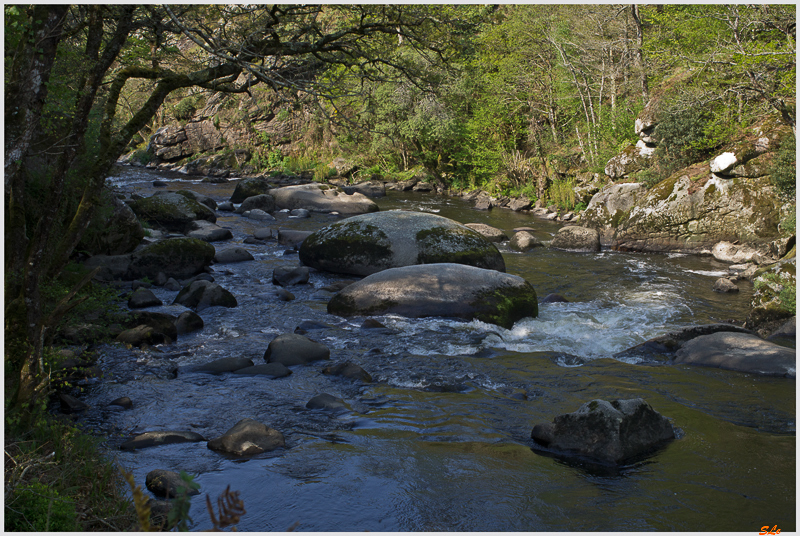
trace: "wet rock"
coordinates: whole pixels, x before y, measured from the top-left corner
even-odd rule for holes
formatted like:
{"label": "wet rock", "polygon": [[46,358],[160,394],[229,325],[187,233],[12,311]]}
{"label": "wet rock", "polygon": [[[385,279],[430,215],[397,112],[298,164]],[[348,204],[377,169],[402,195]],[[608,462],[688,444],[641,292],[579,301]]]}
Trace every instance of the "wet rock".
{"label": "wet rock", "polygon": [[519,198],[514,199],[509,203],[508,208],[515,212],[530,210],[532,207],[532,203],[530,199],[524,196]]}
{"label": "wet rock", "polygon": [[247,375],[258,375],[269,376],[276,378],[286,377],[292,373],[286,366],[277,362],[272,363],[261,364],[243,368],[233,371],[234,374]]}
{"label": "wet rock", "polygon": [[145,484],[148,490],[158,497],[174,498],[185,494],[189,496],[198,495],[200,492],[196,489],[187,486],[178,473],[162,469],[156,469],[149,472],[146,476]]}
{"label": "wet rock", "polygon": [[144,288],[137,288],[130,296],[128,300],[128,307],[133,309],[150,307],[163,305],[163,303],[151,290]]}
{"label": "wet rock", "polygon": [[162,333],[160,333],[150,326],[145,325],[141,325],[134,328],[125,330],[116,337],[116,341],[136,347],[140,347],[144,344],[153,345],[170,342],[168,338]]}
{"label": "wet rock", "polygon": [[643,357],[665,357],[669,358],[685,343],[697,337],[722,332],[743,333],[754,335],[753,331],[732,324],[722,323],[696,326],[691,326],[656,337],[612,356],[616,358]]}
{"label": "wet rock", "polygon": [[185,311],[179,315],[174,323],[178,334],[183,334],[201,330],[204,326],[204,321],[197,313],[190,311]]}
{"label": "wet rock", "polygon": [[302,365],[315,361],[329,359],[330,355],[330,350],[324,345],[316,342],[302,335],[290,333],[286,333],[278,336],[271,341],[264,355],[264,359],[269,363],[277,362],[287,366]]}
{"label": "wet rock", "polygon": [[767,340],[786,347],[795,348],[796,346],[796,316],[793,316],[770,335]]}
{"label": "wet rock", "polygon": [[276,297],[283,301],[292,301],[296,299],[295,295],[290,292],[284,288],[278,288],[275,292]]}
{"label": "wet rock", "polygon": [[276,221],[275,217],[268,213],[260,209],[253,209],[246,211],[242,215],[250,219],[261,221]]}
{"label": "wet rock", "polygon": [[279,229],[277,235],[278,243],[282,245],[289,246],[295,248],[299,248],[306,238],[314,233],[310,231],[302,231],[287,229]]}
{"label": "wet rock", "polygon": [[528,251],[537,247],[543,247],[543,244],[533,235],[527,231],[519,231],[514,234],[509,242],[509,247],[515,250],[523,252]]}
{"label": "wet rock", "polygon": [[354,193],[358,193],[371,198],[378,198],[385,197],[386,193],[386,189],[384,183],[379,181],[367,181],[348,186],[343,186],[342,188],[345,193],[349,195]]}
{"label": "wet rock", "polygon": [[274,231],[270,228],[261,228],[255,230],[253,235],[255,239],[262,240],[266,240],[276,238]]}
{"label": "wet rock", "polygon": [[146,222],[156,228],[168,231],[182,233],[186,232],[191,222],[202,219],[213,223],[217,222],[214,211],[192,199],[176,193],[169,193],[165,192],[150,197],[137,200],[130,203],[130,207],[140,220]]}
{"label": "wet rock", "polygon": [[715,281],[712,290],[721,293],[726,293],[739,292],[739,287],[728,278],[720,278]]}
{"label": "wet rock", "polygon": [[77,413],[83,411],[90,408],[90,406],[84,402],[70,395],[64,393],[60,393],[59,396],[61,411],[65,413]]}
{"label": "wet rock", "polygon": [[232,308],[238,305],[236,298],[227,290],[215,283],[200,280],[193,282],[182,289],[175,299],[173,303],[182,305],[200,311],[209,307],[220,306]]}
{"label": "wet rock", "polygon": [[181,372],[200,372],[213,374],[217,374],[233,372],[248,367],[252,367],[254,364],[252,360],[245,358],[228,357],[215,360],[211,362],[199,365],[191,366],[183,368]]}
{"label": "wet rock", "polygon": [[189,190],[182,190],[184,189],[174,192],[194,200],[204,205],[212,210],[217,210],[218,207],[216,202],[211,198],[202,194]]}
{"label": "wet rock", "polygon": [[234,204],[239,204],[244,202],[247,198],[263,194],[267,194],[270,188],[272,187],[265,178],[257,177],[259,178],[252,178],[244,179],[238,182],[230,199],[230,202]]}
{"label": "wet rock", "polygon": [[182,286],[181,285],[178,281],[171,277],[170,277],[164,285],[164,289],[166,290],[173,291],[177,291],[181,290]]}
{"label": "wet rock", "polygon": [[551,453],[568,457],[576,456],[589,458],[598,462],[608,464],[619,464],[629,459],[649,453],[675,438],[673,427],[668,420],[657,412],[641,398],[609,401],[594,400],[582,405],[576,412],[556,416],[551,423],[538,424],[533,428],[531,436],[535,441],[534,450],[543,449]]}
{"label": "wet rock", "polygon": [[116,399],[109,403],[110,407],[112,405],[121,407],[125,409],[132,409],[133,405],[132,400],[128,397],[121,397]]}
{"label": "wet rock", "polygon": [[262,453],[285,447],[285,441],[283,436],[280,432],[252,419],[247,418],[240,421],[220,437],[210,440],[207,445],[209,449],[238,456],[248,456]]}
{"label": "wet rock", "polygon": [[146,325],[151,327],[159,333],[163,334],[170,340],[177,340],[178,336],[178,332],[175,326],[176,317],[170,314],[150,311],[138,311],[130,314],[130,319],[125,322],[125,327],[129,328],[141,325]]}
{"label": "wet rock", "polygon": [[241,214],[247,211],[251,211],[255,209],[258,209],[267,213],[272,212],[276,209],[275,199],[270,194],[259,194],[261,195],[252,196],[245,199],[235,211],[236,213]]}
{"label": "wet rock", "polygon": [[204,241],[192,238],[174,238],[160,241],[146,246],[132,253],[127,279],[132,279],[144,277],[155,278],[160,271],[170,277],[180,279],[191,277],[203,271],[205,267],[209,266],[215,255],[215,250],[214,246]]}
{"label": "wet rock", "polygon": [[279,266],[273,270],[272,283],[283,287],[309,283],[309,268],[302,266]]}
{"label": "wet rock", "polygon": [[168,279],[166,275],[162,272],[159,272],[156,276],[154,280],[154,285],[161,287],[162,287],[167,283]]}
{"label": "wet rock", "polygon": [[745,333],[734,333],[720,332],[695,338],[682,345],[675,355],[673,363],[706,366],[757,374],[794,378],[796,374],[796,351],[762,339],[757,336]]}
{"label": "wet rock", "polygon": [[378,207],[372,200],[360,193],[347,194],[334,187],[314,183],[308,184],[289,186],[270,190],[269,193],[275,198],[276,206],[280,209],[305,209],[311,212],[319,212],[326,213],[335,212],[343,214],[361,214],[379,211]]}
{"label": "wet rock", "polygon": [[326,393],[325,393],[314,396],[306,405],[306,409],[335,410],[347,409],[345,402],[341,399]]}
{"label": "wet rock", "polygon": [[596,230],[583,227],[570,225],[571,226],[562,227],[555,235],[550,245],[551,248],[579,252],[596,252],[600,251],[600,240],[598,232]]}
{"label": "wet rock", "polygon": [[546,296],[541,302],[542,304],[549,303],[568,303],[569,301],[565,298],[559,294],[551,293]]}
{"label": "wet rock", "polygon": [[249,251],[244,248],[239,247],[235,247],[217,251],[217,252],[214,258],[214,262],[219,264],[234,263],[254,260],[253,256]]}
{"label": "wet rock", "polygon": [[213,223],[201,220],[192,222],[189,226],[189,231],[186,237],[199,239],[208,242],[212,242],[228,240],[233,238],[232,232],[228,229],[224,229]]}
{"label": "wet rock", "polygon": [[496,246],[475,231],[455,221],[432,214],[397,210],[351,217],[320,229],[307,238],[300,247],[300,259],[303,264],[320,270],[357,275],[369,275],[386,269],[421,264],[444,263],[450,262],[494,270],[505,271],[504,261]]}
{"label": "wet rock", "polygon": [[487,270],[461,264],[425,264],[385,270],[371,275],[347,287],[335,295],[328,303],[328,312],[342,316],[395,314],[411,317],[421,317],[436,316],[475,319],[509,328],[521,318],[538,316],[538,307],[536,293],[529,283],[520,277],[493,270]]}
{"label": "wet rock", "polygon": [[307,320],[303,321],[296,327],[294,332],[301,335],[309,331],[321,330],[330,329],[332,326],[328,324],[320,322]]}
{"label": "wet rock", "polygon": [[230,201],[227,201],[220,203],[217,208],[217,210],[221,211],[230,212],[234,212],[235,210],[234,204]]}
{"label": "wet rock", "polygon": [[372,383],[372,377],[361,367],[348,361],[348,362],[330,366],[323,369],[323,373],[327,375],[340,376],[346,378],[357,380],[367,383]]}
{"label": "wet rock", "polygon": [[147,504],[150,508],[150,523],[152,528],[156,528],[160,531],[169,531],[176,525],[177,521],[169,522],[169,515],[174,506],[174,501],[168,500],[159,500],[148,498]]}
{"label": "wet rock", "polygon": [[119,446],[120,450],[133,450],[158,446],[189,442],[198,442],[205,441],[204,437],[194,432],[184,431],[151,431],[136,436],[132,439]]}
{"label": "wet rock", "polygon": [[492,242],[503,242],[508,240],[508,236],[501,230],[485,224],[477,223],[468,223],[464,225],[478,232],[488,240]]}

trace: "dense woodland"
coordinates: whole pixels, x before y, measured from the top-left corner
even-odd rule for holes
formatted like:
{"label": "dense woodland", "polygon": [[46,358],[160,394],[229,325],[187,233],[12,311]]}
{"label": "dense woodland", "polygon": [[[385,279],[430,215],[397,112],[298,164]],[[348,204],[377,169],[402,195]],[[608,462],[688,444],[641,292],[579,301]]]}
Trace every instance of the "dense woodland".
{"label": "dense woodland", "polygon": [[[318,180],[334,173],[331,161],[344,157],[366,173],[401,179],[422,173],[451,189],[481,188],[497,194],[523,195],[546,202],[575,201],[560,194],[580,173],[600,178],[609,159],[640,140],[634,124],[649,102],[658,120],[652,164],[627,179],[653,185],[688,164],[706,160],[764,123],[781,123],[788,130],[771,175],[780,193],[794,202],[796,109],[795,5],[603,5],[333,5],[329,6],[257,5],[5,5],[5,402],[7,425],[32,426],[53,389],[51,340],[56,326],[77,307],[96,307],[101,294],[84,291],[93,275],[71,269],[70,258],[100,208],[103,180],[121,155],[132,152],[143,164],[154,158],[148,140],[162,126],[189,122],[214,102],[214,125],[235,125],[247,134],[221,149],[242,172],[311,171]],[[255,128],[256,119],[284,119],[292,126],[279,139]]]}

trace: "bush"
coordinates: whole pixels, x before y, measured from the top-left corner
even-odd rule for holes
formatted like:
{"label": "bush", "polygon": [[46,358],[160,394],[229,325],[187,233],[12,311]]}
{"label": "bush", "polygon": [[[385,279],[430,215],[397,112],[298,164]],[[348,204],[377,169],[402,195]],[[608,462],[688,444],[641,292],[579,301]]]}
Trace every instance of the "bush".
{"label": "bush", "polygon": [[571,210],[575,207],[576,203],[574,188],[574,183],[572,179],[566,179],[562,180],[558,179],[558,180],[553,181],[548,189],[547,198],[549,203],[555,204],[564,209]]}
{"label": "bush", "polygon": [[771,181],[778,189],[783,197],[790,199],[794,199],[796,195],[796,142],[794,136],[791,135],[784,139],[776,152],[770,172]]}
{"label": "bush", "polygon": [[75,531],[79,530],[74,504],[60,497],[54,489],[38,482],[35,482],[18,487],[5,505],[5,531]]}

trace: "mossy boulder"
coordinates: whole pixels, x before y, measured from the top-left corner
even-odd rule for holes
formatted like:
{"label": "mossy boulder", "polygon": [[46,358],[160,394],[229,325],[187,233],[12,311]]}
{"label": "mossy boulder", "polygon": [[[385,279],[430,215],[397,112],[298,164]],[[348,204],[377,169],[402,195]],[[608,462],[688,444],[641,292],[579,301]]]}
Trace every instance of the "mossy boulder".
{"label": "mossy boulder", "polygon": [[214,246],[204,241],[194,238],[174,238],[153,243],[131,254],[131,260],[126,278],[133,279],[147,277],[154,280],[161,271],[168,277],[183,279],[191,277],[199,273],[212,262],[215,255],[215,250]]}
{"label": "mossy boulder", "polygon": [[329,213],[336,212],[343,214],[364,214],[378,211],[379,207],[369,198],[357,192],[348,194],[332,186],[313,183],[290,186],[270,190],[269,194],[273,196],[278,209],[305,209],[311,212]]}
{"label": "mossy boulder", "polygon": [[119,255],[131,252],[140,244],[145,235],[145,231],[136,215],[130,207],[112,195],[107,191],[103,192],[103,205],[98,209],[98,213],[82,238],[78,248],[93,255]]}
{"label": "mossy boulder", "polygon": [[256,178],[252,178],[244,179],[238,182],[230,199],[231,202],[237,204],[242,203],[245,199],[267,193],[273,186],[264,178],[258,177]]}
{"label": "mossy boulder", "polygon": [[475,319],[510,329],[516,321],[526,317],[536,317],[538,313],[537,297],[534,289],[523,278],[493,270],[453,263],[408,266],[388,269],[371,275],[342,289],[328,303],[328,313],[344,316],[396,314],[409,317],[427,317],[434,316]]}
{"label": "mossy boulder", "polygon": [[175,193],[164,193],[145,198],[136,200],[130,203],[130,207],[139,219],[157,228],[173,232],[185,233],[194,220],[203,220],[216,223],[216,216],[213,210],[189,197]]}
{"label": "mossy boulder", "polygon": [[492,270],[505,271],[505,266],[502,256],[496,247],[479,233],[457,222],[434,214],[400,211],[389,211],[355,216],[328,226],[313,233],[304,240],[299,250],[301,262],[307,266],[326,271],[366,276],[386,269],[419,264],[446,263],[464,264]]}
{"label": "mossy boulder", "polygon": [[778,324],[796,314],[796,258],[794,247],[791,252],[779,262],[759,270],[754,274],[753,285],[755,290],[751,304],[751,309],[747,317],[746,324],[748,328],[760,331],[764,328],[768,331],[774,325]]}

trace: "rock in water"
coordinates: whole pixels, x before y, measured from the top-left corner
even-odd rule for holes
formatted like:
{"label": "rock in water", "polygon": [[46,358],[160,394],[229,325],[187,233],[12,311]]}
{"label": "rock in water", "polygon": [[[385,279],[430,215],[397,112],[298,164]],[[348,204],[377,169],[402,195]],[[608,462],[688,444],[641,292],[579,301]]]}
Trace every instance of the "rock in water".
{"label": "rock in water", "polygon": [[629,459],[652,451],[675,437],[673,428],[669,421],[657,412],[641,398],[611,401],[594,400],[584,404],[575,412],[561,415],[554,418],[552,423],[537,424],[533,429],[531,436],[536,442],[535,449],[541,448],[557,455],[587,457],[604,464],[619,464]]}
{"label": "rock in water", "polygon": [[600,251],[600,239],[599,234],[596,230],[583,227],[569,225],[560,229],[552,240],[550,247],[554,249],[558,249],[581,252],[596,252]]}
{"label": "rock in water", "polygon": [[146,476],[146,487],[155,495],[161,497],[173,498],[177,497],[185,492],[188,496],[198,495],[200,493],[197,489],[189,488],[186,483],[181,478],[179,474],[175,472],[162,469],[156,469],[149,472]]}
{"label": "rock in water", "polygon": [[222,436],[211,440],[206,444],[209,449],[239,456],[252,455],[270,451],[285,446],[285,441],[283,436],[280,432],[252,419],[246,418],[237,423]]}
{"label": "rock in water", "polygon": [[271,341],[265,353],[264,358],[268,363],[276,362],[288,366],[306,364],[313,361],[329,359],[330,355],[330,350],[324,345],[316,342],[304,336],[298,334],[286,333],[278,336]]}
{"label": "rock in water", "polygon": [[342,316],[397,314],[409,317],[422,317],[437,316],[476,319],[510,329],[518,319],[538,316],[538,305],[535,291],[524,278],[492,270],[488,270],[460,264],[445,263],[441,264],[428,264],[389,269],[369,276],[344,288],[331,299],[328,305],[328,312]]}
{"label": "rock in water", "polygon": [[319,230],[307,237],[303,242],[299,250],[301,262],[307,266],[325,271],[365,276],[387,269],[420,264],[447,263],[456,263],[505,272],[504,261],[496,246],[477,232],[455,221],[433,214],[402,211],[387,211],[352,217]]}
{"label": "rock in water", "polygon": [[674,363],[717,367],[729,370],[794,378],[796,374],[796,351],[764,340],[755,335],[744,333],[720,332],[697,337],[683,344],[675,355]]}
{"label": "rock in water", "polygon": [[197,280],[182,289],[175,299],[173,303],[182,305],[200,311],[206,308],[214,306],[235,307],[238,305],[236,298],[227,290],[217,284],[202,280]]}
{"label": "rock in water", "polygon": [[359,193],[348,195],[334,187],[314,183],[271,189],[268,193],[274,197],[277,208],[282,209],[305,209],[311,212],[320,212],[324,213],[337,212],[343,214],[361,214],[379,211],[378,206],[369,198]]}

